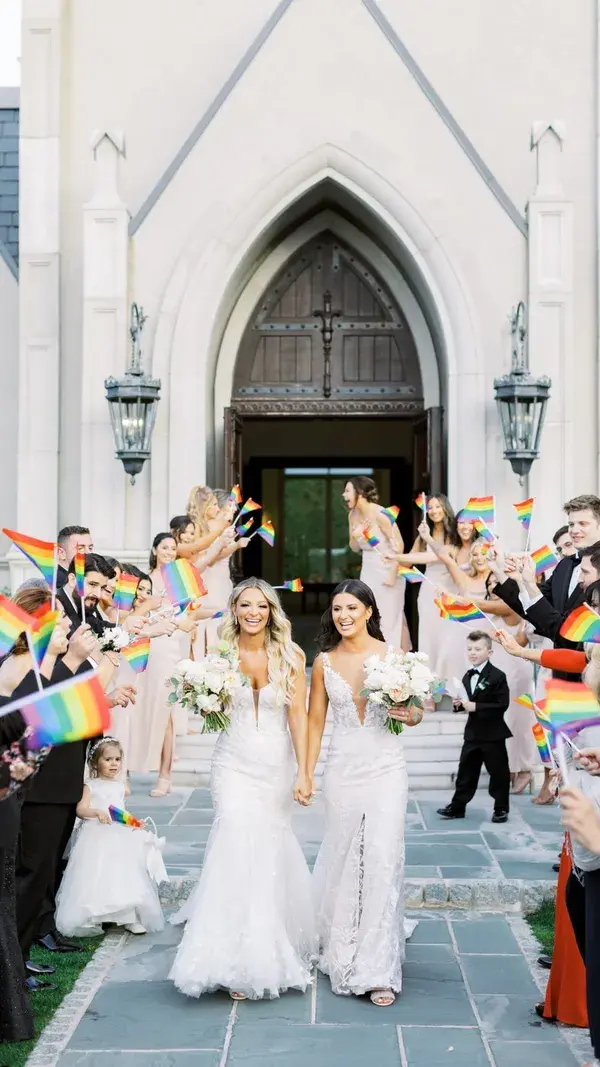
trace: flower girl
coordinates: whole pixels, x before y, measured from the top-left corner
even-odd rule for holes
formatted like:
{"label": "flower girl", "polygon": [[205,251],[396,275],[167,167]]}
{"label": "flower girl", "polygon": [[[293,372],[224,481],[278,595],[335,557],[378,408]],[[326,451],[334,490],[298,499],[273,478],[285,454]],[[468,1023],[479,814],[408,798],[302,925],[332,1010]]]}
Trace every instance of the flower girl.
{"label": "flower girl", "polygon": [[165,924],[156,886],[167,877],[159,845],[155,836],[144,829],[112,822],[109,806],[122,810],[124,806],[124,782],[119,779],[123,758],[123,748],[116,739],[107,736],[93,744],[88,753],[89,783],[84,786],[83,795],[77,807],[77,815],[82,821],[76,831],[68,863],[57,898],[56,924],[59,931],[66,935],[92,936],[102,934],[102,923],[112,923],[123,927],[135,934],[161,930]]}

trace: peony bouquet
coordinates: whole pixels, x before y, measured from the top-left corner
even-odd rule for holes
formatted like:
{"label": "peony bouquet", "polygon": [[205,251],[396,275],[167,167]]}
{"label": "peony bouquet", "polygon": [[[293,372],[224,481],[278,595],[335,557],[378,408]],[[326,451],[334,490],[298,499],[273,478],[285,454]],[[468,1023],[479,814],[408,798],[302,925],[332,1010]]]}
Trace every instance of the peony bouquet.
{"label": "peony bouquet", "polygon": [[[435,678],[428,665],[428,655],[418,652],[401,652],[390,650],[382,660],[374,654],[365,661],[366,676],[362,695],[372,702],[388,709],[393,707],[414,705],[423,709],[426,699],[440,700],[442,688],[439,680]],[[388,716],[385,727],[394,735],[403,732],[403,724],[398,720]]]}
{"label": "peony bouquet", "polygon": [[177,666],[175,673],[167,680],[166,685],[171,691],[167,700],[170,705],[179,703],[203,719],[202,732],[218,732],[229,729],[230,721],[228,710],[235,689],[248,682],[240,672],[237,652],[224,642],[220,642],[216,651],[210,653],[200,661],[182,660]]}
{"label": "peony bouquet", "polygon": [[123,627],[117,626],[112,626],[107,628],[99,639],[99,647],[102,652],[119,652],[130,643],[130,635]]}

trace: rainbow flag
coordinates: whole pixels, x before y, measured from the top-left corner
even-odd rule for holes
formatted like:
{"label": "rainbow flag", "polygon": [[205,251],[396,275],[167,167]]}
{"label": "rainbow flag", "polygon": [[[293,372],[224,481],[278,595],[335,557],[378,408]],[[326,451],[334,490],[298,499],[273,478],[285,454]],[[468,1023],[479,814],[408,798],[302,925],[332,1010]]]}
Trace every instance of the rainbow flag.
{"label": "rainbow flag", "polygon": [[600,616],[586,604],[582,604],[570,614],[560,628],[560,635],[575,643],[588,642],[600,643]]}
{"label": "rainbow flag", "polygon": [[85,553],[78,551],[74,558],[74,568],[77,592],[82,600],[84,598],[85,590],[85,561],[86,557]]}
{"label": "rainbow flag", "polygon": [[139,578],[127,573],[122,573],[117,582],[113,596],[113,604],[121,611],[129,611],[132,607],[139,582]]}
{"label": "rainbow flag", "polygon": [[535,498],[530,498],[513,506],[517,514],[517,517],[526,531],[528,531],[530,526],[535,502]]}
{"label": "rainbow flag", "polygon": [[238,521],[245,515],[253,511],[259,510],[261,509],[261,505],[253,501],[252,498],[248,498],[241,508],[238,517]]}
{"label": "rainbow flag", "polygon": [[422,510],[425,515],[427,508],[427,498],[422,491],[417,497],[414,502],[416,507]]}
{"label": "rainbow flag", "polygon": [[536,722],[531,728],[542,763],[546,765],[553,765],[554,762],[546,733],[540,724]]}
{"label": "rainbow flag", "polygon": [[388,517],[393,525],[396,523],[400,512],[400,508],[394,505],[393,505],[386,508],[382,509],[382,513]]}
{"label": "rainbow flag", "polygon": [[229,495],[229,499],[231,503],[234,503],[238,508],[242,503],[243,497],[239,485],[234,485]]}
{"label": "rainbow flag", "polygon": [[169,563],[161,565],[160,569],[164,584],[166,594],[173,605],[185,606],[190,602],[205,596],[207,592],[199,571],[186,559],[177,559]]}
{"label": "rainbow flag", "polygon": [[439,597],[445,613],[443,616],[450,620],[465,623],[470,623],[480,619],[485,619],[485,614],[472,603],[464,604],[458,601],[452,596],[443,592]]}
{"label": "rainbow flag", "polygon": [[546,571],[554,568],[559,563],[558,558],[548,545],[545,545],[531,553],[531,557],[534,563],[536,576],[538,576]]}
{"label": "rainbow flag", "polygon": [[237,534],[242,537],[246,536],[250,529],[254,523],[254,519],[250,518],[248,521],[237,528]]}
{"label": "rainbow flag", "polygon": [[260,526],[256,532],[270,547],[274,547],[275,535],[275,531],[271,522],[267,520]]}
{"label": "rainbow flag", "polygon": [[368,545],[373,548],[380,544],[380,539],[373,534],[368,527],[365,527],[362,532],[363,537]]}
{"label": "rainbow flag", "polygon": [[56,547],[55,543],[42,541],[35,538],[20,534],[4,527],[3,533],[12,540],[15,545],[40,571],[48,585],[52,588],[54,580],[54,574],[56,563],[55,557]]}
{"label": "rainbow flag", "polygon": [[563,733],[570,737],[586,727],[600,725],[600,705],[591,691],[584,684],[567,682],[556,679],[550,679],[546,684],[546,711],[553,733]]}
{"label": "rainbow flag", "polygon": [[441,617],[445,619],[450,619],[447,611],[443,604],[442,599],[438,597],[439,598],[434,598],[434,604],[438,609]]}
{"label": "rainbow flag", "polygon": [[122,648],[121,652],[124,658],[136,673],[141,673],[146,670],[149,657],[151,639],[148,637],[142,637],[133,641],[128,645]]}
{"label": "rainbow flag", "polygon": [[133,828],[143,828],[143,823],[138,819],[128,812],[109,804],[109,813],[113,822]]}
{"label": "rainbow flag", "polygon": [[36,628],[36,621],[33,616],[25,612],[8,598],[0,595],[0,655],[8,655],[21,633],[27,630],[32,630]]}
{"label": "rainbow flag", "polygon": [[489,524],[495,524],[495,495],[480,497],[470,497],[462,512],[463,519],[480,519]]}
{"label": "rainbow flag", "polygon": [[213,615],[211,616],[211,620],[214,620],[219,619],[225,616],[226,612],[225,610],[220,610],[222,611],[218,611]]}
{"label": "rainbow flag", "polygon": [[493,533],[481,517],[478,517],[473,520],[473,524],[479,538],[481,538],[491,545],[495,540],[495,536]]}
{"label": "rainbow flag", "polygon": [[0,717],[18,709],[33,732],[28,742],[31,748],[39,748],[49,745],[56,745],[101,735],[110,728],[111,722],[110,708],[102,686],[95,673],[73,678],[24,697],[0,709]]}
{"label": "rainbow flag", "polygon": [[300,578],[296,578],[292,580],[285,580],[281,586],[276,586],[275,588],[293,592],[298,593],[303,592],[303,586],[302,582]]}
{"label": "rainbow flag", "polygon": [[46,653],[56,625],[60,617],[60,612],[51,610],[51,605],[48,601],[46,604],[42,605],[32,613],[32,618],[37,619],[37,626],[31,631],[30,638],[31,647],[38,667],[41,667],[42,662]]}
{"label": "rainbow flag", "polygon": [[418,583],[424,580],[423,574],[415,568],[402,565],[398,565],[397,576],[403,578],[410,583]]}
{"label": "rainbow flag", "polygon": [[535,703],[533,697],[529,694],[524,694],[515,699],[515,703],[519,704],[525,707],[530,710],[535,710]]}

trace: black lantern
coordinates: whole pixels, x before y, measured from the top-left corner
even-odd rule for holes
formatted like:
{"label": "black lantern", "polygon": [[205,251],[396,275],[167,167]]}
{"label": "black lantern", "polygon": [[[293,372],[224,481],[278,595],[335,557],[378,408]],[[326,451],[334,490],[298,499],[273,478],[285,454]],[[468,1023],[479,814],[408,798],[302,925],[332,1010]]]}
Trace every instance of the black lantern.
{"label": "black lantern", "polygon": [[161,382],[144,374],[141,365],[141,336],[146,318],[141,307],[134,303],[131,308],[130,332],[132,349],[131,354],[131,364],[121,379],[109,378],[105,381],[106,396],[108,401],[116,450],[116,458],[120,459],[133,485],[136,475],[140,473],[146,460],[150,458],[150,446],[160,392]]}
{"label": "black lantern", "polygon": [[505,445],[504,458],[509,460],[514,471],[522,484],[539,452],[540,439],[552,380],[545,376],[534,378],[529,371],[527,352],[527,328],[525,322],[525,305],[521,301],[511,316],[512,353],[512,364],[510,373],[494,380],[494,389],[502,427]]}

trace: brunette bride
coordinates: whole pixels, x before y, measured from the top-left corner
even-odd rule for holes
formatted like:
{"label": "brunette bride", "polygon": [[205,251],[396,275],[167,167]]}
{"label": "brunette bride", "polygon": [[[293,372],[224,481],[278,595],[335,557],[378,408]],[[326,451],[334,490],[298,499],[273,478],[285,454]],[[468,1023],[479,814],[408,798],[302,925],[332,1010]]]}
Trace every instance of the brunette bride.
{"label": "brunette bride", "polygon": [[[328,705],[333,713],[333,726],[324,779],[326,814],[325,836],[316,861],[314,878],[321,952],[319,968],[330,977],[333,993],[348,995],[369,993],[373,1004],[383,1007],[390,1006],[401,989],[405,939],[417,924],[404,924],[404,830],[408,783],[402,737],[386,730],[386,709],[362,696],[366,659],[373,655],[383,660],[387,651],[381,632],[379,611],[372,590],[361,581],[347,580],[338,585],[323,619],[318,643],[322,650],[313,667],[309,711],[308,771],[312,778],[317,763]],[[398,707],[388,713],[408,726],[416,725],[423,718],[421,709]]]}
{"label": "brunette bride", "polygon": [[193,894],[173,921],[188,922],[169,977],[184,994],[195,996],[221,988],[227,989],[233,999],[275,998],[287,988],[306,989],[316,955],[316,939],[309,869],[290,823],[293,798],[305,805],[310,802],[310,785],[306,772],[307,744],[306,687],[304,656],[291,640],[291,626],[272,587],[260,579],[250,578],[234,588],[220,638],[239,650],[240,680],[229,712],[232,724],[219,736],[213,756],[211,788],[215,814],[200,881]]}

